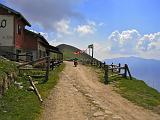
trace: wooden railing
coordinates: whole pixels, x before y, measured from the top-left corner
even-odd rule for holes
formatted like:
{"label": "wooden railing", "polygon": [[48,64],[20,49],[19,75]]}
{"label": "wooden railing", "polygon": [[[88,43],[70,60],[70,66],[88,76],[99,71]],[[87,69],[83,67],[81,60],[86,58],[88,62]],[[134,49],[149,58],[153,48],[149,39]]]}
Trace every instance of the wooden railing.
{"label": "wooden railing", "polygon": [[[41,77],[45,77],[44,83],[45,82],[49,81],[48,80],[50,68],[51,68],[52,71],[55,67],[60,65],[63,61],[61,60],[55,61],[52,59],[50,59],[50,56],[46,56],[48,57],[41,58],[37,60],[29,62],[27,62],[17,66],[19,69],[19,71],[30,70],[42,70],[46,71],[45,74],[46,75],[33,75],[30,77],[35,77],[36,78]],[[32,65],[37,63],[41,63],[42,65],[42,63],[47,64],[43,67],[45,68],[25,68],[26,65]]]}
{"label": "wooden railing", "polygon": [[[25,62],[29,61],[33,61],[33,55],[30,53],[20,53],[6,52],[2,52],[5,54],[1,56],[3,56],[11,60],[19,62],[20,61]],[[22,58],[23,57],[25,58]]]}
{"label": "wooden railing", "polygon": [[110,65],[108,65],[104,62],[99,61],[95,59],[93,60],[81,60],[80,62],[83,64],[85,64],[98,67],[98,68],[102,68],[104,71],[104,83],[107,84],[108,84],[111,78],[119,76],[126,78],[127,78],[128,75],[130,77],[128,78],[132,80],[132,76],[128,66],[127,64],[124,64],[124,66],[121,66],[120,62],[118,65],[113,64],[113,63]]}
{"label": "wooden railing", "polygon": [[[36,87],[36,86],[33,81],[33,78],[44,78],[44,80],[42,82],[44,83],[48,81],[49,77],[49,71],[54,69],[55,67],[60,65],[63,61],[64,60],[58,60],[58,61],[51,59],[50,60],[50,56],[46,56],[48,57],[41,58],[37,60],[29,62],[27,62],[17,66],[19,69],[20,74],[22,70],[24,74],[26,72],[24,72],[25,70],[29,71],[36,70],[40,71],[41,70],[45,71],[45,74],[43,75],[38,75],[40,74],[36,75],[29,75],[29,74],[27,75],[31,85],[34,89],[35,92],[38,97],[38,98],[42,103],[43,101],[43,100],[37,88]],[[37,63],[42,64],[46,65],[44,67],[44,68],[39,67],[37,68],[32,67],[30,68],[31,67],[27,68],[24,66],[29,65],[33,65],[34,67],[34,64],[39,64]]]}

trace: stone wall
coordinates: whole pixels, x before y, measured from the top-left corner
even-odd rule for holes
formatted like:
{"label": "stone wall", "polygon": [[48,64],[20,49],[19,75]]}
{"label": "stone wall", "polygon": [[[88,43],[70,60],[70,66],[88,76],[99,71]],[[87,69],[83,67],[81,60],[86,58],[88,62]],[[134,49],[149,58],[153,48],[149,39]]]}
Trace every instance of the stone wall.
{"label": "stone wall", "polygon": [[13,47],[8,47],[0,46],[0,56],[5,56],[3,57],[7,58],[11,60],[13,60],[17,57],[14,55],[12,54],[17,52],[15,52],[15,48]]}
{"label": "stone wall", "polygon": [[16,66],[17,66],[17,63],[11,61],[6,58],[5,58],[1,56],[0,57],[0,96],[2,96],[7,90],[16,79],[17,78],[18,70]]}
{"label": "stone wall", "polygon": [[14,83],[14,81],[15,81],[17,76],[15,72],[13,72],[7,75],[6,73],[1,79],[0,82],[0,96],[4,95],[4,93],[8,90],[12,83]]}

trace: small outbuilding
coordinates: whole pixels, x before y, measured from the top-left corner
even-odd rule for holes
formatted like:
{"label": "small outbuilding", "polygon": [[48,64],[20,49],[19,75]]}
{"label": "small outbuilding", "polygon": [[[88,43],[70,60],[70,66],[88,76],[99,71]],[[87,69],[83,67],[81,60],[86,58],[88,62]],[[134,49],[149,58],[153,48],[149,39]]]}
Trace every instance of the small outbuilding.
{"label": "small outbuilding", "polygon": [[33,55],[33,60],[34,60],[47,56],[47,54],[50,54],[46,52],[49,52],[47,51],[50,45],[49,44],[47,41],[41,34],[30,31],[25,29],[24,32],[25,33],[24,36],[24,42],[25,44],[23,46],[23,51],[26,51],[24,52],[29,53]]}
{"label": "small outbuilding", "polygon": [[20,61],[18,60],[27,61],[36,60],[43,57],[50,55],[52,56],[50,57],[57,59],[61,59],[63,58],[63,54],[59,51],[59,49],[53,46],[49,45],[49,44],[45,38],[39,33],[36,33],[32,31],[25,29],[25,26],[31,26],[30,24],[21,13],[18,12],[0,3],[0,55],[12,60],[15,60]]}
{"label": "small outbuilding", "polygon": [[24,37],[24,32],[25,26],[31,26],[31,25],[25,18],[22,14],[2,4],[0,4],[0,55],[5,55],[7,57],[14,57],[9,54],[14,53],[19,53],[23,51]]}

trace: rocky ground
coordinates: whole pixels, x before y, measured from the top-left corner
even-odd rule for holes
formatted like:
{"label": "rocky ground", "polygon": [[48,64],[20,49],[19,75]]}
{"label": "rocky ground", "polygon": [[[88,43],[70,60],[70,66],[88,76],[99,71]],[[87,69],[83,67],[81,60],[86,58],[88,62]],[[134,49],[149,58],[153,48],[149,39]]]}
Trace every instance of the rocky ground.
{"label": "rocky ground", "polygon": [[88,67],[82,65],[78,65],[78,67],[73,67],[73,63],[71,62],[65,62],[66,66],[63,72],[61,73],[59,82],[56,87],[52,90],[49,97],[48,98],[44,103],[44,109],[41,118],[41,120],[160,120],[160,115],[154,113],[141,107],[135,105],[124,98],[123,98],[118,94],[114,92],[112,87],[108,85],[105,85],[99,82],[99,78],[94,70]]}

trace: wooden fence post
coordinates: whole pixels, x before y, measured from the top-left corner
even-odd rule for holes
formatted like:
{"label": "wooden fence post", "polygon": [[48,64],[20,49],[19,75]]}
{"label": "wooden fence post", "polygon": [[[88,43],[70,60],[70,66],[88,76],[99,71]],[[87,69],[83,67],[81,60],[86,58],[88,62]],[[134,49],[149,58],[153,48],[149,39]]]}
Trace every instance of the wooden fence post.
{"label": "wooden fence post", "polygon": [[105,61],[102,66],[103,69],[105,69]]}
{"label": "wooden fence post", "polygon": [[16,53],[16,62],[19,62],[19,53]]}
{"label": "wooden fence post", "polygon": [[128,72],[130,78],[132,81],[132,78],[128,65],[126,63],[126,68]]}
{"label": "wooden fence post", "polygon": [[90,59],[90,64],[92,67],[92,59]]}
{"label": "wooden fence post", "polygon": [[99,67],[99,61],[97,61],[97,67]]}
{"label": "wooden fence post", "polygon": [[111,64],[112,72],[113,74],[113,63]]}
{"label": "wooden fence post", "polygon": [[45,81],[46,82],[47,82],[49,77],[49,73],[50,65],[50,57],[47,57],[46,61],[47,59],[46,63],[47,62],[46,70]]}
{"label": "wooden fence post", "polygon": [[30,56],[30,61],[33,61],[33,55]]}
{"label": "wooden fence post", "polygon": [[101,68],[102,67],[102,63],[101,61],[99,67]]}
{"label": "wooden fence post", "polygon": [[127,78],[127,64],[125,64],[124,69],[124,73],[123,77],[126,78]]}
{"label": "wooden fence post", "polygon": [[104,83],[107,84],[109,83],[108,72],[108,65],[106,65],[104,64],[105,75],[104,78]]}
{"label": "wooden fence post", "polygon": [[50,61],[51,65],[50,64],[52,71],[54,67],[54,60],[52,58]]}
{"label": "wooden fence post", "polygon": [[42,98],[39,92],[34,83],[32,79],[33,78],[29,76],[29,79],[30,83],[34,89],[35,92],[38,97],[38,99],[42,102],[43,102]]}
{"label": "wooden fence post", "polygon": [[118,73],[121,73],[121,67],[120,69],[121,65],[119,62],[118,68],[119,66]]}

